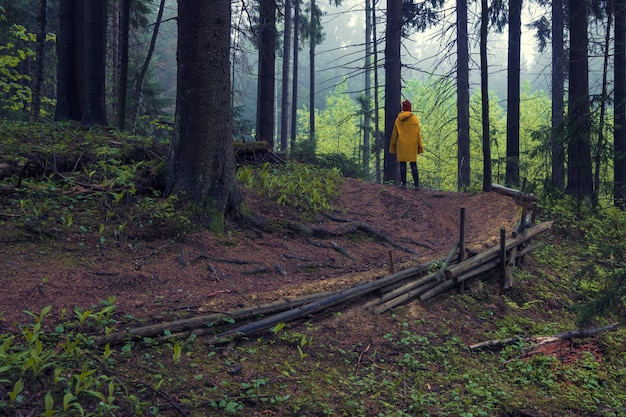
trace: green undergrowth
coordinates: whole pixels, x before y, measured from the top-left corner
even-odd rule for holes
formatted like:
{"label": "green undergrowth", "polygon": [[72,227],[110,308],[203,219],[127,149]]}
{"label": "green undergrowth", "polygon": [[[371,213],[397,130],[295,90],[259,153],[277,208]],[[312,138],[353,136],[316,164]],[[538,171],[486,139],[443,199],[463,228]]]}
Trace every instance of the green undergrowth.
{"label": "green undergrowth", "polygon": [[82,416],[181,415],[197,416],[216,415],[254,416],[263,413],[285,416],[347,415],[354,416],[509,416],[522,415],[623,416],[626,405],[626,362],[623,343],[624,331],[602,334],[596,338],[597,350],[586,350],[583,340],[573,341],[570,348],[578,352],[565,360],[558,355],[531,352],[532,343],[520,341],[497,351],[470,351],[464,338],[473,323],[462,320],[458,313],[483,313],[485,336],[503,336],[522,333],[547,334],[556,329],[532,322],[515,309],[491,318],[469,295],[453,295],[446,303],[451,310],[435,321],[409,317],[407,307],[397,308],[386,320],[378,335],[359,341],[324,331],[324,321],[310,321],[300,325],[279,325],[261,336],[223,345],[212,345],[197,337],[165,341],[147,338],[140,342],[95,347],[93,335],[106,333],[121,325],[112,299],[87,311],[77,310],[50,329],[46,322],[54,313],[48,308],[30,315],[33,322],[19,327],[19,333],[3,335],[0,350],[0,415]]}
{"label": "green undergrowth", "polygon": [[288,162],[283,165],[265,163],[261,167],[249,166],[240,167],[237,172],[238,181],[244,187],[255,190],[282,205],[289,205],[306,214],[312,214],[331,209],[332,200],[337,196],[339,183],[341,179],[341,172],[336,169],[326,169],[307,164],[297,164]]}

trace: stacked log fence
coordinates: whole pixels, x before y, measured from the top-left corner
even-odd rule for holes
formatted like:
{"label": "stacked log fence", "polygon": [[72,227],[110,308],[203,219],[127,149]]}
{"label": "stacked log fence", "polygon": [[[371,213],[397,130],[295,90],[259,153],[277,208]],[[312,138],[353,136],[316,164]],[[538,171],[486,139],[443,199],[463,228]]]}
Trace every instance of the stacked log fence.
{"label": "stacked log fence", "polygon": [[[97,337],[94,343],[101,345],[108,343],[120,343],[127,340],[140,340],[145,337],[156,337],[165,338],[212,335],[215,343],[265,331],[278,324],[309,318],[313,314],[365,297],[370,297],[362,306],[376,313],[380,314],[416,298],[424,302],[454,288],[462,288],[467,281],[478,276],[500,272],[502,287],[506,289],[512,286],[512,270],[528,252],[538,246],[530,242],[538,235],[552,227],[552,220],[533,226],[527,219],[534,219],[529,210],[522,210],[522,217],[509,239],[505,239],[505,230],[501,229],[500,244],[479,253],[472,254],[465,250],[465,209],[461,208],[459,240],[454,244],[445,258],[395,272],[392,261],[390,265],[391,275],[358,284],[346,289],[307,295],[296,299],[282,300],[266,305],[243,309],[228,313],[220,313],[121,331]],[[225,325],[231,327],[224,330]]]}

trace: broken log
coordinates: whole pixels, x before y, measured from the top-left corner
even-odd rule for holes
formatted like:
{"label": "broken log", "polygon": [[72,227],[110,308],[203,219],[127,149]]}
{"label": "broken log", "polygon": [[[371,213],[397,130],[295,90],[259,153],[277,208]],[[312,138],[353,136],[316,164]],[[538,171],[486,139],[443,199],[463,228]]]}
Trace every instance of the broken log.
{"label": "broken log", "polygon": [[532,202],[538,201],[538,197],[532,194],[528,193],[524,193],[524,192],[507,187],[494,183],[493,182],[491,186],[493,191],[498,192],[502,194],[526,201],[534,201]]}
{"label": "broken log", "polygon": [[[445,272],[447,279],[451,279],[475,268],[499,256],[500,246],[495,246],[487,250],[460,263],[449,266]],[[547,221],[528,229],[516,237],[505,242],[505,250],[508,250],[529,240],[552,227],[553,221]]]}
{"label": "broken log", "polygon": [[606,331],[616,331],[619,327],[619,323],[614,323],[606,326],[588,329],[567,331],[556,335],[544,337],[528,337],[516,336],[511,338],[491,340],[478,343],[468,346],[469,351],[488,350],[498,350],[509,345],[515,344],[521,341],[528,342],[536,342],[535,347],[562,340],[569,340],[575,338],[584,338],[591,337]]}

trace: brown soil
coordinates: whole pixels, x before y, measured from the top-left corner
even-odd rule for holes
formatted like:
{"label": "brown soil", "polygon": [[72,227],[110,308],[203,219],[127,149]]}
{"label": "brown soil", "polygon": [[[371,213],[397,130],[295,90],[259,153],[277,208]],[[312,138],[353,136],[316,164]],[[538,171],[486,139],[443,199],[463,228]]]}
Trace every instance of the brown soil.
{"label": "brown soil", "polygon": [[[482,250],[497,243],[501,227],[510,231],[518,220],[519,209],[513,198],[496,193],[475,194],[406,189],[346,178],[331,212],[317,217],[305,225],[336,232],[352,230],[355,224],[368,225],[389,241],[361,232],[321,238],[269,233],[253,228],[242,228],[234,225],[226,236],[219,237],[207,232],[192,234],[178,240],[109,242],[99,246],[96,241],[78,246],[72,237],[60,239],[43,251],[40,244],[9,243],[0,247],[0,264],[3,288],[0,294],[0,331],[10,330],[16,324],[30,320],[24,311],[38,312],[47,305],[53,305],[52,317],[71,316],[75,308],[89,309],[110,297],[115,297],[118,312],[149,322],[171,317],[182,311],[198,314],[210,311],[227,311],[325,290],[348,287],[353,284],[390,274],[390,260],[396,270],[445,257],[459,237],[460,210],[466,208],[466,246]],[[303,217],[287,208],[271,203],[252,192],[243,190],[245,201],[254,212],[266,218],[300,222]]]}

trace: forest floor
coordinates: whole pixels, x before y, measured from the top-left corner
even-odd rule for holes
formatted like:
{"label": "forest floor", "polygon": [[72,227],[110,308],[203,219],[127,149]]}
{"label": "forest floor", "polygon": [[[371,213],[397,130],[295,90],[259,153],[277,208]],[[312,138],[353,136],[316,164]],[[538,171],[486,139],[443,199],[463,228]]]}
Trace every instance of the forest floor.
{"label": "forest floor", "polygon": [[[348,178],[343,181],[331,212],[309,220],[307,226],[337,233],[328,238],[268,233],[254,228],[240,228],[235,223],[223,237],[207,232],[195,233],[176,239],[141,241],[120,239],[102,244],[97,237],[75,233],[55,234],[54,239],[41,240],[41,236],[33,235],[31,241],[4,242],[0,248],[0,264],[3,290],[0,294],[1,317],[0,332],[30,318],[23,311],[38,312],[48,304],[57,312],[89,308],[113,296],[119,313],[130,315],[146,322],[159,321],[177,311],[200,313],[211,311],[228,311],[317,292],[350,287],[354,284],[390,274],[392,265],[397,270],[445,257],[459,238],[461,207],[466,209],[466,246],[481,251],[498,243],[500,227],[510,232],[519,219],[520,210],[513,198],[495,192],[476,194],[407,189]],[[242,190],[246,204],[262,217],[302,223],[302,214],[286,206],[281,206],[249,190]],[[356,224],[368,226],[380,235],[345,233]]]}

